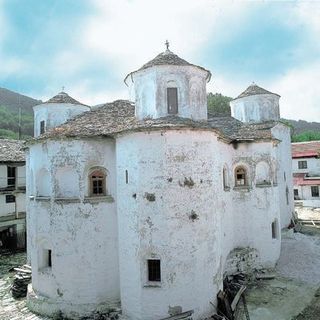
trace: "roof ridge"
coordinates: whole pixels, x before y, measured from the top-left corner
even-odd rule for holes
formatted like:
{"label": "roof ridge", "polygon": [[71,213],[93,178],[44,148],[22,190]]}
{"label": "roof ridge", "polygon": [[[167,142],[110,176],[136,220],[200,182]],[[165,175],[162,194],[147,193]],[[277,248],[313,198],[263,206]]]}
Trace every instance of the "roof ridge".
{"label": "roof ridge", "polygon": [[280,95],[267,90],[259,86],[253,82],[250,86],[249,86],[238,96],[234,99],[232,100],[235,100],[241,98],[255,95],[266,94],[271,94],[276,95],[280,97]]}
{"label": "roof ridge", "polygon": [[63,91],[62,91],[57,94],[43,103],[43,104],[58,103],[66,103],[78,105],[81,105],[89,107],[89,106],[82,103],[73,98],[65,92]]}

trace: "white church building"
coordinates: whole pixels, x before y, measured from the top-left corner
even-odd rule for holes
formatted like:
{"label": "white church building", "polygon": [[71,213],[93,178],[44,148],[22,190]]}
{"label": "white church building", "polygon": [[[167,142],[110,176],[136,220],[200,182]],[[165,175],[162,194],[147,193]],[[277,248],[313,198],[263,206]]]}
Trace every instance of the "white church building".
{"label": "white church building", "polygon": [[193,320],[203,319],[213,313],[218,291],[223,287],[223,279],[226,274],[263,267],[273,267],[279,258],[281,242],[281,229],[289,225],[293,210],[290,129],[279,121],[279,96],[253,84],[231,102],[232,117],[208,117],[206,87],[211,75],[210,71],[181,59],[168,49],[125,78],[134,101],[117,100],[92,110],[63,92],[35,108],[35,138],[27,144],[27,201],[28,253],[32,266],[32,282],[28,294],[28,304],[31,309],[41,314],[49,315],[62,314],[71,318],[90,315],[95,310],[103,311],[115,306],[121,306],[123,317],[134,320],[155,320],[169,317],[169,307],[179,306],[182,311],[193,310]]}

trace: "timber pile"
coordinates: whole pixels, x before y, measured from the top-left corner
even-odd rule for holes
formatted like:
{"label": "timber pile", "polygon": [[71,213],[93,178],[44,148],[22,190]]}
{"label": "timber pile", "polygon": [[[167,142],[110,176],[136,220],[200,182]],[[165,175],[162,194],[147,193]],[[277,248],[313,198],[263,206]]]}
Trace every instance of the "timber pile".
{"label": "timber pile", "polygon": [[26,297],[27,293],[27,287],[30,282],[31,284],[31,267],[27,265],[25,265],[17,268],[13,268],[13,270],[17,272],[16,273],[14,277],[13,286],[12,284],[11,290],[12,296],[17,299],[19,298]]}
{"label": "timber pile", "polygon": [[237,308],[239,301],[242,300],[244,306],[244,310],[245,314],[247,320],[250,320],[249,315],[246,304],[244,293],[246,289],[245,283],[246,283],[245,275],[240,273],[232,276],[227,276],[224,280],[224,290],[220,290],[217,295],[218,301],[217,312],[218,314],[212,316],[211,318],[217,320],[236,320]]}

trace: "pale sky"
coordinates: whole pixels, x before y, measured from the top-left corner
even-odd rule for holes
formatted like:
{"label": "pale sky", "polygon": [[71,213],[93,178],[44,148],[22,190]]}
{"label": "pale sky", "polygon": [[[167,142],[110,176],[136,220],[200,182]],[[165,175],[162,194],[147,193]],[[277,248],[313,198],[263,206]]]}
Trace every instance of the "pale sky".
{"label": "pale sky", "polygon": [[166,0],[0,0],[0,86],[39,99],[45,100],[60,92],[63,85],[70,95],[81,102],[92,105],[108,102],[120,98],[128,100],[129,96],[123,80],[127,73],[137,69],[165,49],[164,42],[168,39],[172,51],[191,63],[203,66],[211,71],[213,76],[207,88],[208,92],[218,92],[235,98],[253,82],[266,89],[281,95],[280,103],[281,117],[320,122],[320,36],[320,1],[288,1]]}

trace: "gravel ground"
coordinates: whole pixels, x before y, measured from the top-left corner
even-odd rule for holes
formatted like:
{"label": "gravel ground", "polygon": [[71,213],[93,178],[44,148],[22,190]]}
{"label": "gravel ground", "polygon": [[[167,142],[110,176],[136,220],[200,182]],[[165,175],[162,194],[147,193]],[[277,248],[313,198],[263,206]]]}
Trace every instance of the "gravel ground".
{"label": "gravel ground", "polygon": [[280,258],[277,264],[276,270],[281,276],[294,279],[300,281],[313,285],[320,285],[320,236],[314,236],[306,235],[299,233],[293,233],[292,235],[286,238],[282,239],[282,249]]}

